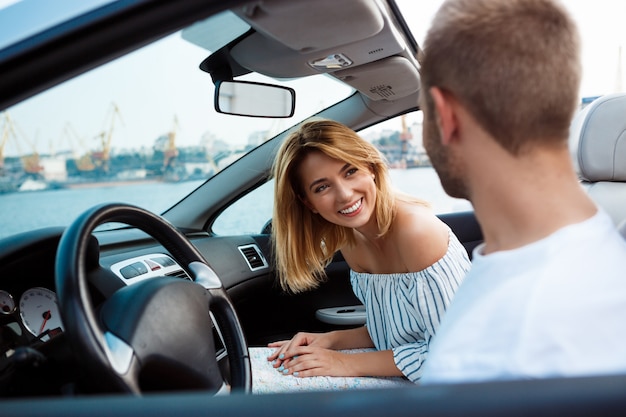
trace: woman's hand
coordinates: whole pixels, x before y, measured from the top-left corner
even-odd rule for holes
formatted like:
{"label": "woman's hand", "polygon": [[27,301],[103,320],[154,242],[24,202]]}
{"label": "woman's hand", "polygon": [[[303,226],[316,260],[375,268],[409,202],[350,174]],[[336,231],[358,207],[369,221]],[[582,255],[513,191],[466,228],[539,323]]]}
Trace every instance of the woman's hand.
{"label": "woman's hand", "polygon": [[279,365],[274,365],[278,372],[284,375],[292,375],[296,377],[326,376],[343,377],[374,376],[402,376],[402,373],[395,364],[392,350],[357,352],[347,353],[317,346],[300,345],[288,351],[289,356],[280,361]]}
{"label": "woman's hand", "polygon": [[334,331],[326,333],[298,333],[291,340],[279,341],[268,344],[268,347],[277,348],[267,359],[272,362],[275,369],[285,375],[293,375],[298,377],[321,376],[361,376],[365,375],[390,376],[402,375],[394,363],[392,351],[376,351],[361,353],[344,353],[337,350],[360,348],[373,348],[374,345],[365,326],[358,328]]}
{"label": "woman's hand", "polygon": [[280,341],[269,343],[267,347],[274,348],[278,348],[268,357],[268,361],[273,361],[274,368],[284,367],[297,353],[295,353],[297,347],[304,346],[312,346],[330,349],[332,346],[332,340],[333,338],[331,333],[311,333],[299,332],[290,340]]}
{"label": "woman's hand", "polygon": [[276,368],[284,375],[292,375],[298,377],[325,376],[357,376],[358,374],[354,368],[352,359],[356,359],[355,355],[348,354],[325,348],[313,346],[298,346],[292,350],[295,354],[289,358],[287,358]]}

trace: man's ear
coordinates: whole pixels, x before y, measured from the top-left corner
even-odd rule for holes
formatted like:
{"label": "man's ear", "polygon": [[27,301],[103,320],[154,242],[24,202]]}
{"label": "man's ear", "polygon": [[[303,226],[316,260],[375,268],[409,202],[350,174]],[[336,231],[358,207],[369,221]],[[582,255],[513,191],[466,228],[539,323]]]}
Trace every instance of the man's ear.
{"label": "man's ear", "polygon": [[436,117],[435,118],[441,134],[441,140],[443,145],[448,145],[452,140],[457,131],[458,126],[458,122],[454,105],[454,101],[452,97],[438,87],[431,87],[429,90],[434,103]]}

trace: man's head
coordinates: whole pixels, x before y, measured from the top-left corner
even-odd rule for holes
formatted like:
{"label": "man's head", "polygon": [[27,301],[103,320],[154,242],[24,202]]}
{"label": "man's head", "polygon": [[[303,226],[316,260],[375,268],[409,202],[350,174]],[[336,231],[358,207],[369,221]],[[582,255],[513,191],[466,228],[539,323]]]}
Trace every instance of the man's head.
{"label": "man's head", "polygon": [[437,120],[431,89],[435,88],[463,105],[480,126],[513,156],[537,146],[566,146],[570,122],[577,105],[581,73],[579,35],[575,24],[564,8],[554,0],[446,0],[436,14],[425,41],[421,70],[422,89],[420,103],[424,113],[424,141],[435,166],[449,162],[444,150],[438,149],[439,143]]}

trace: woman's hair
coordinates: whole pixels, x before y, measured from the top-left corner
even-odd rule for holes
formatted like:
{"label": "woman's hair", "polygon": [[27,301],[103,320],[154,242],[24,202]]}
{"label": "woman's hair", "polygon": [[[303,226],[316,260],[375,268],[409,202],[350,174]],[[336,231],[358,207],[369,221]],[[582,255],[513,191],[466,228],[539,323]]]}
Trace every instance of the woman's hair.
{"label": "woman's hair", "polygon": [[340,123],[330,120],[316,120],[306,122],[288,136],[281,146],[276,156],[273,168],[273,176],[275,180],[275,191],[274,210],[272,224],[275,261],[281,287],[296,293],[314,288],[326,278],[324,270],[340,247],[356,243],[351,229],[329,222],[318,214],[314,214],[303,202],[305,195],[299,173],[299,166],[310,152],[320,152],[332,158],[352,165],[361,170],[368,170],[374,174],[376,187],[376,215],[381,237],[389,231],[396,212],[396,197],[391,188],[386,161],[381,153],[371,144],[364,140],[351,129]]}

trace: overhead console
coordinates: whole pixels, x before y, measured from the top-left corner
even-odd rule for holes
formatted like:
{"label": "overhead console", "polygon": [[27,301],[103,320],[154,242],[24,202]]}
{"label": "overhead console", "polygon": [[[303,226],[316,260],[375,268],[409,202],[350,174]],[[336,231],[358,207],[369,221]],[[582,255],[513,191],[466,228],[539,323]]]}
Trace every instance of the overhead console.
{"label": "overhead console", "polygon": [[[230,48],[231,58],[244,68],[278,79],[286,79],[324,73],[334,76],[358,90],[371,100],[393,100],[411,95],[419,89],[418,65],[404,39],[394,26],[395,20],[382,4],[374,0],[314,0],[318,3],[325,3],[323,8],[311,8],[308,0],[260,0],[231,11],[247,22],[255,31]],[[323,15],[316,10],[324,10]]]}
{"label": "overhead console", "polygon": [[381,60],[356,67],[338,71],[332,74],[346,83],[352,86],[373,101],[385,100],[392,101],[399,98],[405,97],[418,92],[419,88],[419,76],[416,66],[408,59],[402,56],[392,56]]}

